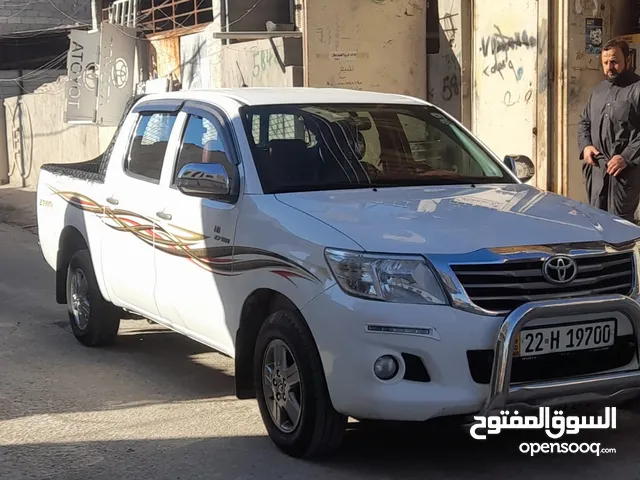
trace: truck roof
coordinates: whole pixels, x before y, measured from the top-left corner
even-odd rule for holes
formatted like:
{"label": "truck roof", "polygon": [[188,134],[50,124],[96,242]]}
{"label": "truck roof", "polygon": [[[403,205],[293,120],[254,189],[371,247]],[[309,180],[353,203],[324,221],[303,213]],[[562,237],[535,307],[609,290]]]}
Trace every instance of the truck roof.
{"label": "truck roof", "polygon": [[409,96],[396,94],[335,88],[291,87],[246,87],[241,88],[199,89],[153,94],[146,96],[145,100],[160,99],[211,100],[216,97],[223,96],[245,105],[297,104],[306,103],[394,103],[424,105],[428,102]]}

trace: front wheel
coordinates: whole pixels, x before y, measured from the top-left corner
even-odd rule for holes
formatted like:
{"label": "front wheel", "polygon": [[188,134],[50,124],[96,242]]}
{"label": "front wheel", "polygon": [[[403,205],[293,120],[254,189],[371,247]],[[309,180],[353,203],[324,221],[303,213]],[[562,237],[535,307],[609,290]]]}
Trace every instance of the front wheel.
{"label": "front wheel", "polygon": [[287,454],[297,458],[310,458],[329,454],[340,446],[345,432],[348,418],[334,410],[329,397],[320,357],[308,327],[298,314],[287,310],[272,313],[264,323],[259,334],[254,355],[254,377],[257,399],[262,418],[270,437],[277,447]]}

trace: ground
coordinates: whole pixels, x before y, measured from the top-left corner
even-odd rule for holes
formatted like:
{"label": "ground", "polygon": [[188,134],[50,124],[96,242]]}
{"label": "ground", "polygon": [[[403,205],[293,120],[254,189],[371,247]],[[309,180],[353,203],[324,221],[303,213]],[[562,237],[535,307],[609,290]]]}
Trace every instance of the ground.
{"label": "ground", "polygon": [[274,448],[266,435],[254,400],[239,401],[233,397],[233,364],[229,359],[185,338],[143,321],[124,320],[117,347],[90,350],[76,342],[70,331],[64,306],[54,303],[54,275],[42,259],[33,227],[33,193],[0,188],[0,479],[133,479],[137,480],[234,479],[418,479],[507,478],[528,479],[609,478],[640,479],[640,415],[618,413],[618,429],[586,432],[559,441],[600,442],[603,448],[616,448],[618,453],[599,456],[580,454],[526,456],[518,451],[519,442],[551,441],[543,434],[501,434],[485,441],[472,440],[467,431],[426,429],[416,433],[376,430],[372,433],[354,423],[342,451],[335,459],[323,462],[303,462],[286,457]]}

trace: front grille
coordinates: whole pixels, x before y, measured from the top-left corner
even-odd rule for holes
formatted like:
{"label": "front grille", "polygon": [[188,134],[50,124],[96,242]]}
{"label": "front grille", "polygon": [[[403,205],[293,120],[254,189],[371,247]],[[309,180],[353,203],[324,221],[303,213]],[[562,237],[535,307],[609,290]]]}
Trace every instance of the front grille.
{"label": "front grille", "polygon": [[[626,366],[634,359],[637,349],[637,340],[634,334],[617,336],[615,344],[609,347],[592,350],[559,353],[528,357],[521,357],[513,358],[510,382],[514,383],[556,380],[597,373]],[[494,355],[494,350],[471,350],[466,352],[471,376],[476,383],[483,384],[490,384]]]}
{"label": "front grille", "polygon": [[502,264],[468,264],[450,265],[473,304],[490,311],[508,312],[527,302],[534,301],[606,294],[615,294],[630,295],[633,286],[634,272],[633,253],[620,253],[594,256],[575,257],[578,268],[578,273],[575,279],[567,285],[555,285],[546,281],[543,276],[543,260],[508,261]]}

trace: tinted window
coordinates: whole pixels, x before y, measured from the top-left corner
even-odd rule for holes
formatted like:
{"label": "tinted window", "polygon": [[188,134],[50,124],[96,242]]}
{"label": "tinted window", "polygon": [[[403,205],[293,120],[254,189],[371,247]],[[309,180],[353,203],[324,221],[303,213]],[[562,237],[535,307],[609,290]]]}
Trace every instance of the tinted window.
{"label": "tinted window", "polygon": [[156,182],[160,180],[164,157],[173,126],[176,119],[175,114],[163,113],[141,114],[134,137],[131,143],[129,154],[125,167],[126,171],[144,179]]}
{"label": "tinted window", "polygon": [[210,121],[206,118],[194,115],[190,115],[187,122],[176,166],[174,170],[173,180],[174,184],[180,170],[187,164],[192,163],[201,163],[214,162],[223,163],[227,162],[227,158],[226,151],[217,127]]}
{"label": "tinted window", "polygon": [[345,188],[478,183],[517,183],[514,179],[470,136],[432,107],[416,105],[333,105],[281,105],[242,107],[242,113],[256,165],[265,192],[270,193],[291,191],[324,190]]}
{"label": "tinted window", "polygon": [[292,114],[284,114],[267,112],[255,113],[250,114],[251,130],[254,143],[263,148],[268,146],[270,141],[275,140],[288,140],[299,139],[304,141],[309,146],[316,143],[315,137],[305,126],[303,118]]}

